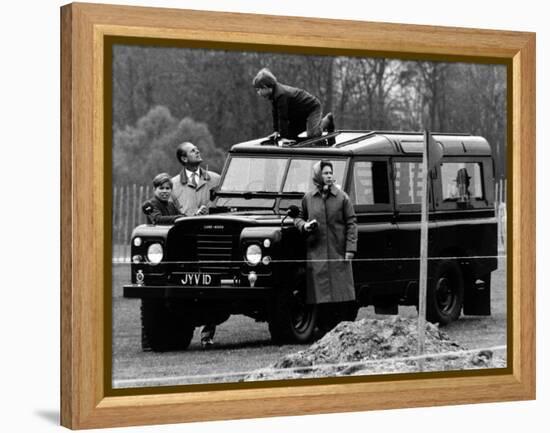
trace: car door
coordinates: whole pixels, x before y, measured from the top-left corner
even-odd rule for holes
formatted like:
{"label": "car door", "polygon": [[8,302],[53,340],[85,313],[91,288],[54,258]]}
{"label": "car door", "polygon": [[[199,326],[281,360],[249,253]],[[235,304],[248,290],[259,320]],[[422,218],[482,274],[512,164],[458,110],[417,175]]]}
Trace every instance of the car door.
{"label": "car door", "polygon": [[396,262],[392,260],[395,250],[397,227],[393,219],[393,199],[390,187],[389,158],[385,157],[362,157],[354,160],[350,172],[349,193],[357,214],[358,236],[357,252],[353,263],[354,277],[356,287],[370,287],[382,284],[387,287],[394,277],[396,268]]}
{"label": "car door", "polygon": [[[397,228],[396,256],[398,259],[396,263],[396,276],[403,281],[418,280],[420,265],[420,239],[421,217],[421,207],[423,191],[422,184],[422,159],[418,157],[393,157],[391,162],[392,176],[392,186],[394,197],[394,218]],[[429,208],[428,254],[433,254],[436,229],[436,223],[433,213],[433,191],[430,187]]]}

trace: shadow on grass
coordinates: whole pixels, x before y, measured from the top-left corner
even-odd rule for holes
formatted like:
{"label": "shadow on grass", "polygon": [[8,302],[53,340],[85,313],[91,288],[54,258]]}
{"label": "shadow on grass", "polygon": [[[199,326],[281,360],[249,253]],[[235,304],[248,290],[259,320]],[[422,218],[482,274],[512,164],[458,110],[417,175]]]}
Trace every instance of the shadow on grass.
{"label": "shadow on grass", "polygon": [[217,350],[249,349],[259,348],[264,347],[273,346],[277,346],[272,343],[268,338],[267,340],[261,340],[241,342],[229,343],[224,343],[223,341],[217,340],[215,341],[214,345],[206,349],[201,347],[200,345],[193,345],[186,350],[178,352],[182,353],[189,352],[213,352]]}

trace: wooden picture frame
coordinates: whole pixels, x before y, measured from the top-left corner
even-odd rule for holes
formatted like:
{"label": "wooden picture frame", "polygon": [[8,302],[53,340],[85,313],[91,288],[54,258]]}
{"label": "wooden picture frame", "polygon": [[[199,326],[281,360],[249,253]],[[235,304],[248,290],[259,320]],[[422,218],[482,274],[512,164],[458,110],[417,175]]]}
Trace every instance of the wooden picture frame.
{"label": "wooden picture frame", "polygon": [[[535,399],[535,35],[530,33],[318,19],[87,4],[64,5],[61,10],[61,101],[61,423],[74,429],[367,410]],[[111,320],[105,297],[106,274],[106,241],[110,233],[110,216],[105,210],[110,174],[106,173],[104,139],[110,132],[104,126],[104,86],[105,38],[114,36],[182,40],[190,42],[208,41],[214,44],[233,44],[282,47],[289,52],[318,52],[334,50],[415,59],[442,59],[487,62],[493,59],[508,66],[508,164],[510,177],[508,221],[508,332],[509,336],[508,367],[497,374],[449,375],[443,378],[421,373],[400,378],[377,376],[375,380],[294,385],[290,383],[277,386],[263,385],[229,389],[194,388],[191,392],[155,392],[130,395],[108,395],[108,381],[105,374],[105,331],[110,330]]]}

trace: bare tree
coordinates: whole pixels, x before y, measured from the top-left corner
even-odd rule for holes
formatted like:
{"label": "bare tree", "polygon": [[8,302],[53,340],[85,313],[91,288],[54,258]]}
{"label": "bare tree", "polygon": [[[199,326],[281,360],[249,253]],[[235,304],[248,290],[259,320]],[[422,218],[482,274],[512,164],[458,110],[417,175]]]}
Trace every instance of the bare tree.
{"label": "bare tree", "polygon": [[[253,90],[252,79],[260,68],[269,67],[281,82],[306,89],[321,100],[325,112],[333,111],[339,129],[437,130],[444,132],[469,132],[487,137],[499,159],[497,170],[498,176],[505,175],[504,153],[506,137],[506,70],[504,66],[400,60],[383,58],[316,56],[272,53],[129,46],[115,46],[113,52],[113,134],[128,145],[141,137],[136,131],[128,136],[132,128],[139,130],[138,122],[155,107],[164,106],[176,122],[188,118],[205,127],[213,147],[225,151],[235,143],[266,135],[272,131],[271,107]],[[202,131],[201,127],[184,128],[180,131]],[[152,138],[156,145],[162,142]]]}

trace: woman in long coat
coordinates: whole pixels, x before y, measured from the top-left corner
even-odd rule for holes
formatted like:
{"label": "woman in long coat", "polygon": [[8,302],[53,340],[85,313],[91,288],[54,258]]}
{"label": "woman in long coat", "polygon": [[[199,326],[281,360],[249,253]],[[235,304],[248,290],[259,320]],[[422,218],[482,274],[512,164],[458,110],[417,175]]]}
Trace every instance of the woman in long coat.
{"label": "woman in long coat", "polygon": [[351,261],[356,251],[357,241],[357,231],[356,218],[352,204],[347,194],[333,183],[333,167],[331,162],[322,160],[313,166],[313,181],[316,188],[305,195],[302,201],[302,207],[299,217],[295,219],[295,225],[301,232],[306,234],[307,252],[307,304],[328,304],[355,301],[355,292],[352,272]]}

